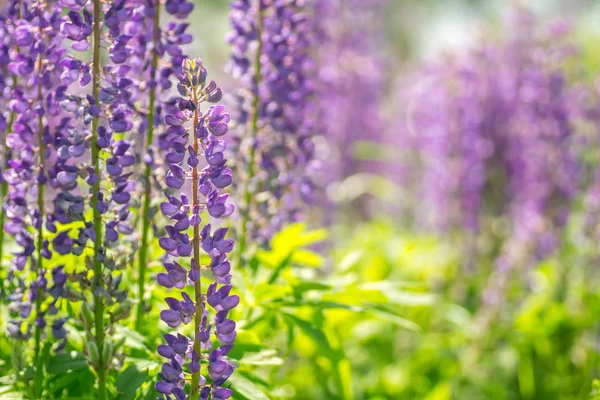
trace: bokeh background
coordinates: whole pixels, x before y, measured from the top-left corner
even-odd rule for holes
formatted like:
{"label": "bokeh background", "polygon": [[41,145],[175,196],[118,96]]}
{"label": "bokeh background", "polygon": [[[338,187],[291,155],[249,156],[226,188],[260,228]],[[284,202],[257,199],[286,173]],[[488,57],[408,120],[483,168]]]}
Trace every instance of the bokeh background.
{"label": "bokeh background", "polygon": [[[320,253],[319,269],[306,275],[335,289],[314,298],[315,309],[304,309],[304,317],[324,333],[299,329],[279,372],[265,380],[276,386],[270,395],[307,399],[326,398],[460,400],[491,399],[584,399],[595,395],[593,380],[599,375],[600,328],[598,219],[600,208],[600,105],[598,97],[600,64],[600,3],[593,1],[574,1],[346,0],[338,13],[323,20],[329,38],[318,55],[323,127],[321,186],[326,194],[314,212],[310,228],[327,228],[326,238],[311,247]],[[214,40],[227,31],[226,4],[214,1],[209,14],[198,8],[198,52],[218,71],[226,62],[229,50]]]}
{"label": "bokeh background", "polygon": [[[313,173],[318,189],[306,223],[291,224],[275,235],[270,247],[258,249],[250,267],[255,276],[240,267],[234,285],[243,302],[237,309],[238,337],[230,356],[239,366],[230,380],[236,399],[449,400],[600,400],[600,306],[600,3],[596,0],[323,0],[315,18],[321,36],[314,50],[318,167]],[[156,399],[154,387],[162,361],[155,350],[167,329],[157,317],[169,292],[153,283],[146,286],[151,306],[144,332],[123,324],[110,334],[128,350],[114,384],[122,399]],[[226,70],[231,51],[224,38],[229,30],[228,0],[201,0],[190,17],[194,42],[186,49],[189,56],[200,56],[230,102],[238,84]],[[82,352],[86,333],[76,322],[68,322],[68,351],[54,358],[48,369],[49,388],[72,399],[91,399],[93,375]],[[0,399],[18,399],[11,370],[30,371],[14,355],[25,351],[2,337],[0,353]],[[159,260],[164,253],[154,242],[150,274],[164,272]],[[124,281],[135,293],[134,276],[125,275]]]}

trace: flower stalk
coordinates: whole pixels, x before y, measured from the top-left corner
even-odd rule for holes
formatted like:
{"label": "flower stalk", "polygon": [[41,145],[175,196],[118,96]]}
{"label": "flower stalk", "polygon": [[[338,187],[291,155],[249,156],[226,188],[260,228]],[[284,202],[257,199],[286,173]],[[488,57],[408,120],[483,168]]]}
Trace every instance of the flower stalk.
{"label": "flower stalk", "polygon": [[[39,274],[43,269],[43,258],[42,254],[44,239],[43,231],[44,209],[44,185],[45,175],[44,171],[45,159],[45,145],[43,140],[44,130],[43,116],[41,112],[38,115],[38,142],[39,170],[37,190],[37,204],[39,215],[39,221],[37,231],[37,243],[36,247],[37,255],[37,261],[36,270]],[[43,55],[40,51],[37,64],[38,70],[37,95],[40,106],[43,102],[42,85],[41,81],[42,75],[42,69]],[[35,340],[34,363],[37,361],[41,345],[41,332],[42,328],[36,323],[35,332]],[[38,286],[37,293],[35,311],[37,316],[41,316],[42,296],[42,288]]]}
{"label": "flower stalk", "polygon": [[[217,228],[211,236],[211,223],[206,224],[200,229],[201,215],[205,210],[214,220],[230,216],[234,209],[232,204],[227,204],[228,194],[219,194],[221,190],[232,184],[232,176],[224,155],[226,143],[220,138],[227,133],[230,117],[221,105],[212,106],[203,114],[200,107],[203,102],[216,103],[222,98],[221,91],[214,81],[206,82],[207,72],[199,59],[185,60],[179,82],[178,89],[182,97],[168,108],[165,120],[167,125],[170,150],[165,157],[170,166],[166,181],[172,194],[167,194],[167,201],[161,204],[161,212],[173,221],[173,225],[166,225],[167,236],[160,238],[159,243],[169,256],[164,264],[166,272],[157,275],[157,282],[167,288],[185,289],[187,282],[195,289],[193,299],[185,291],[181,292],[182,301],[172,297],[165,298],[169,308],[160,312],[160,318],[172,328],[176,328],[183,324],[194,323],[194,337],[190,339],[178,333],[164,335],[167,343],[159,346],[158,353],[169,360],[163,364],[156,390],[168,399],[171,395],[178,399],[207,400],[211,395],[213,399],[229,399],[232,390],[222,387],[234,370],[233,364],[225,358],[232,347],[236,334],[234,321],[227,319],[228,312],[239,303],[238,295],[231,295],[231,266],[226,255],[233,250],[233,241],[226,239],[227,228]],[[209,311],[206,302],[214,309],[215,334],[221,346],[213,350],[210,338],[213,324],[208,324]],[[211,270],[215,281],[202,294],[201,270]],[[202,251],[212,260],[208,266],[200,266]],[[189,270],[178,262],[187,258]],[[183,367],[188,359],[188,375],[184,374]],[[200,156],[204,156],[205,166],[200,169]],[[187,194],[182,192],[191,190],[191,204]],[[185,392],[187,382],[190,386],[189,394]],[[182,168],[185,161],[190,170]],[[193,139],[189,145],[190,134]],[[191,230],[193,237],[187,233]]]}
{"label": "flower stalk", "polygon": [[244,258],[246,252],[248,229],[248,225],[250,218],[252,199],[252,189],[251,185],[255,175],[257,139],[259,128],[260,104],[259,88],[261,84],[262,78],[261,56],[263,52],[263,42],[262,38],[263,24],[263,9],[261,6],[261,0],[257,0],[256,40],[257,42],[256,53],[254,56],[254,78],[255,90],[252,91],[252,117],[249,129],[250,146],[246,171],[246,176],[243,193],[244,205],[241,215],[239,242],[237,253],[237,265],[241,266],[246,264]]}
{"label": "flower stalk", "polygon": [[[92,117],[91,132],[92,136],[91,145],[92,166],[97,178],[93,183],[92,188],[93,227],[95,234],[95,239],[93,243],[93,254],[94,276],[93,280],[94,294],[94,310],[95,342],[98,352],[98,358],[96,371],[98,388],[98,400],[106,400],[106,370],[104,357],[104,339],[105,335],[104,324],[104,301],[100,293],[103,286],[103,264],[101,258],[102,228],[102,218],[99,207],[100,181],[100,160],[99,153],[100,147],[98,143],[99,137],[98,131],[99,125],[99,114]],[[101,77],[100,73],[101,59],[100,49],[101,33],[100,25],[101,17],[101,0],[93,0],[93,36],[92,43],[93,47],[92,66],[92,94],[95,104],[99,104],[100,83]]]}
{"label": "flower stalk", "polygon": [[[136,330],[142,329],[144,325],[145,305],[144,300],[148,250],[149,234],[153,219],[150,214],[151,208],[151,201],[152,191],[151,176],[154,164],[150,162],[146,164],[143,178],[144,186],[142,218],[142,227],[141,242],[139,251],[138,284],[138,304],[135,324]],[[160,0],[156,0],[153,24],[153,44],[150,75],[150,82],[155,83],[159,57],[158,50],[160,43],[160,37],[161,33],[160,28]],[[148,149],[154,143],[155,115],[155,108],[157,84],[151,84],[149,90],[149,111],[147,117],[147,124],[148,124],[145,148]]]}

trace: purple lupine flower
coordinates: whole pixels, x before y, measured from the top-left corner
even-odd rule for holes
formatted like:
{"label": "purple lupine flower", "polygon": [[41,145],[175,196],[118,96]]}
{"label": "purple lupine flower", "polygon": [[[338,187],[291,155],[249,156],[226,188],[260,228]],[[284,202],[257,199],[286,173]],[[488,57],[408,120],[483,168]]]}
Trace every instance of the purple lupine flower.
{"label": "purple lupine flower", "polygon": [[[132,67],[124,64],[131,57],[130,36],[123,32],[125,26],[133,15],[136,2],[129,3],[121,0],[106,6],[102,11],[107,31],[109,61],[102,68],[103,80],[96,99],[91,95],[79,97],[64,91],[62,95],[62,106],[75,112],[80,127],[72,123],[63,127],[59,153],[65,163],[54,174],[56,186],[66,189],[76,186],[77,179],[83,172],[86,177],[86,183],[92,187],[99,185],[100,189],[95,207],[105,221],[105,233],[102,238],[96,238],[91,225],[80,229],[79,240],[64,239],[65,243],[71,241],[76,247],[72,250],[78,252],[85,246],[87,241],[101,241],[99,251],[104,252],[104,246],[109,248],[117,245],[120,234],[129,235],[133,230],[130,224],[131,217],[128,208],[136,184],[128,170],[136,161],[129,142],[123,135],[133,129],[132,80],[128,77]],[[86,8],[88,1],[63,1],[62,5],[72,10],[68,13],[69,20],[62,23],[61,28],[67,38],[73,41],[72,48],[77,51],[88,49],[92,34],[93,16]],[[60,59],[61,78],[65,85],[88,86],[92,81],[90,67],[70,54]],[[78,168],[78,158],[91,151],[86,136],[93,118],[106,118],[106,124],[100,124],[97,129],[97,141],[93,145],[106,154],[103,171],[96,171],[93,164],[83,171]],[[64,195],[55,204],[63,223],[83,219],[84,202],[80,197]]]}
{"label": "purple lupine flower", "polygon": [[[102,318],[89,318],[89,313],[81,312],[86,326],[92,333],[86,346],[98,350],[87,352],[98,379],[98,397],[104,399],[106,395],[105,377],[114,357],[106,323],[112,323],[128,315],[127,291],[119,288],[123,276],[112,273],[116,269],[121,269],[119,263],[130,244],[129,238],[133,232],[129,205],[135,188],[132,167],[136,159],[129,140],[134,126],[136,100],[133,96],[133,80],[129,77],[132,69],[128,62],[132,55],[131,36],[125,32],[125,27],[132,17],[140,1],[61,0],[61,4],[69,9],[68,19],[59,27],[71,42],[71,52],[55,63],[65,88],[57,94],[64,112],[74,117],[62,125],[61,136],[56,138],[62,163],[53,176],[55,185],[62,190],[55,201],[56,222],[63,223],[77,222],[78,228],[62,231],[53,243],[64,252],[69,250],[74,256],[82,255],[86,249],[92,248],[92,254],[86,254],[86,272],[74,275],[81,291],[70,289],[68,295],[75,300],[83,300],[82,310],[94,308]],[[70,189],[84,182],[89,186],[89,195],[69,193]],[[92,54],[92,63],[78,59],[80,52],[89,48]],[[106,318],[109,311],[112,318]]]}
{"label": "purple lupine flower", "polygon": [[[163,287],[182,289],[188,284],[194,287],[194,299],[182,290],[180,299],[169,297],[165,299],[169,309],[161,310],[160,317],[171,329],[194,322],[194,339],[189,339],[182,335],[164,335],[167,343],[159,346],[158,353],[167,359],[159,375],[161,379],[154,388],[166,398],[187,399],[188,395],[184,391],[186,381],[183,373],[184,365],[192,376],[190,395],[206,399],[212,394],[213,398],[228,399],[232,391],[221,387],[236,367],[226,357],[235,339],[235,322],[228,318],[229,313],[239,302],[239,297],[231,294],[231,268],[226,255],[233,250],[233,241],[226,238],[227,228],[217,228],[211,236],[211,223],[201,226],[203,210],[214,219],[228,217],[233,211],[233,205],[227,202],[228,194],[219,192],[232,184],[231,171],[223,154],[227,146],[222,137],[227,131],[229,116],[222,105],[215,105],[202,112],[201,104],[220,100],[220,90],[214,81],[207,82],[207,73],[200,59],[185,60],[179,79],[178,89],[183,97],[169,104],[166,109],[165,123],[169,126],[165,138],[168,145],[165,156],[169,168],[166,181],[169,188],[166,199],[160,207],[163,214],[171,219],[171,224],[166,226],[166,235],[158,241],[169,257],[164,264],[166,272],[158,274],[157,280]],[[203,294],[200,282],[201,269],[212,270],[215,281]],[[214,334],[220,346],[214,349],[210,338],[213,325],[208,323],[209,313],[206,302],[214,309]],[[199,264],[201,250],[209,256],[212,262],[204,267]],[[188,231],[194,232],[191,239]]]}
{"label": "purple lupine flower", "polygon": [[[236,185],[237,192],[243,195],[242,215],[241,248],[245,245],[245,231],[251,232],[254,238],[266,246],[270,238],[286,222],[301,218],[302,202],[312,202],[313,185],[309,176],[313,167],[314,147],[312,140],[315,130],[313,103],[314,85],[311,78],[315,70],[314,62],[311,58],[311,50],[314,43],[314,32],[307,1],[265,1],[235,0],[231,6],[230,19],[232,30],[226,39],[232,46],[232,54],[228,69],[244,88],[238,92],[238,104],[235,119],[239,126],[236,132],[239,149],[243,157],[236,166],[241,178]],[[249,196],[250,184],[260,195]],[[251,222],[249,214],[254,214]]]}
{"label": "purple lupine flower", "polygon": [[[11,59],[12,53],[18,48],[14,43],[14,37],[11,33],[15,21],[20,20],[20,9],[19,4],[15,1],[11,1],[4,12],[0,14],[0,87],[2,110],[6,110],[8,105],[11,101],[12,91],[16,86],[18,82],[8,69]],[[7,133],[12,130],[12,125],[14,121],[14,113],[10,113],[0,112],[0,131],[2,135],[3,148],[0,172],[0,199],[2,202],[2,207],[0,210],[0,227],[4,227],[6,216],[5,198],[8,191],[8,184],[4,178],[4,172],[11,167],[7,163],[12,157],[10,148],[7,142]],[[0,237],[0,260],[3,259],[5,236],[3,233]]]}
{"label": "purple lupine flower", "polygon": [[[314,110],[318,115],[315,129],[322,132],[326,140],[322,151],[324,155],[320,157],[322,164],[317,171],[315,181],[322,186],[343,181],[351,176],[361,173],[375,173],[379,175],[390,176],[396,181],[401,178],[397,170],[391,168],[392,163],[357,158],[356,151],[362,143],[373,143],[392,150],[398,146],[398,136],[388,134],[382,113],[386,70],[386,56],[380,51],[384,36],[384,25],[371,22],[383,20],[389,0],[314,0],[315,30],[320,43],[317,48],[318,82],[315,89],[317,105]],[[329,209],[324,218],[333,218],[335,211],[330,202],[321,200]],[[395,157],[392,161],[397,162],[399,157]]]}
{"label": "purple lupine flower", "polygon": [[[58,28],[62,24],[61,7],[55,3],[44,5],[38,2],[23,1],[10,7],[8,15],[14,18],[14,28],[2,32],[3,44],[8,46],[6,63],[2,65],[12,76],[13,85],[10,91],[10,99],[4,119],[8,119],[6,139],[7,148],[14,157],[6,162],[11,168],[4,171],[3,180],[8,186],[8,195],[4,204],[7,219],[2,229],[13,236],[20,249],[14,253],[9,277],[18,288],[9,298],[15,302],[11,307],[18,310],[21,318],[32,317],[28,321],[15,322],[14,326],[25,324],[35,329],[35,357],[37,357],[47,324],[46,317],[56,315],[56,300],[63,295],[64,276],[60,268],[52,270],[53,284],[48,291],[46,261],[52,258],[53,250],[50,246],[50,235],[57,232],[51,228],[57,217],[47,209],[45,190],[54,169],[59,163],[54,138],[60,130],[60,108],[57,93],[64,89],[59,72],[53,67],[64,57],[65,51],[61,45],[63,38]],[[35,280],[27,282],[29,276],[35,276]],[[62,334],[54,336],[58,339],[65,339]],[[25,270],[27,263],[32,274]]]}
{"label": "purple lupine flower", "polygon": [[[140,120],[136,128],[146,139],[137,143],[143,146],[135,149],[144,164],[140,179],[144,184],[140,185],[141,197],[141,239],[138,247],[139,277],[138,291],[139,301],[136,318],[136,326],[141,326],[147,307],[143,299],[147,259],[149,251],[150,233],[156,211],[151,201],[155,194],[164,191],[164,166],[161,161],[160,153],[168,146],[164,139],[165,130],[164,112],[170,101],[171,77],[181,73],[181,64],[184,57],[182,46],[191,42],[192,37],[187,31],[189,23],[175,21],[186,18],[193,8],[193,3],[186,1],[169,1],[164,5],[156,0],[140,1],[133,11],[133,15],[125,25],[124,33],[130,37],[131,55],[127,64],[133,69],[129,75],[133,82],[133,94],[141,106],[135,108]],[[160,21],[164,10],[176,19],[161,27]]]}
{"label": "purple lupine flower", "polygon": [[[472,51],[430,66],[418,81],[421,88],[412,99],[409,125],[412,129],[413,148],[419,151],[422,164],[416,166],[415,176],[420,170],[419,185],[415,190],[420,196],[422,206],[435,216],[432,225],[443,228],[466,231],[464,238],[468,239],[490,229],[482,229],[482,224],[502,223],[510,232],[501,247],[494,274],[484,295],[485,305],[498,306],[502,303],[510,273],[520,266],[529,266],[552,253],[559,243],[560,233],[567,221],[572,203],[580,183],[580,163],[575,152],[575,143],[572,92],[566,82],[563,60],[570,51],[563,38],[554,36],[551,41],[539,36],[533,15],[519,10],[511,24],[509,40],[497,44],[484,43]],[[467,240],[468,245],[475,249],[476,242]],[[417,208],[419,216],[424,215],[422,209]],[[490,195],[501,192],[503,196]]]}

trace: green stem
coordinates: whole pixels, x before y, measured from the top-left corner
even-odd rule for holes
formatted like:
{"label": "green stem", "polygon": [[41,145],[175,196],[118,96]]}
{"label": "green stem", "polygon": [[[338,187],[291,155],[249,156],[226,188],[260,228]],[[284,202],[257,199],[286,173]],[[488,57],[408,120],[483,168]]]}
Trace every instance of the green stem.
{"label": "green stem", "polygon": [[[153,165],[149,163],[146,166],[144,177],[145,188],[144,193],[142,217],[142,232],[139,259],[138,290],[138,304],[135,325],[136,330],[140,331],[143,327],[144,309],[144,289],[147,266],[148,245],[149,233],[152,220],[149,216],[152,192],[151,189],[151,176]],[[156,89],[155,81],[158,62],[158,54],[157,49],[160,39],[160,1],[157,0],[154,21],[154,43],[150,74],[150,83],[151,81],[149,96],[149,112],[147,117],[148,127],[146,142],[146,149],[153,144]]]}
{"label": "green stem", "polygon": [[[201,353],[200,327],[202,322],[203,310],[197,309],[195,315],[194,331],[195,335],[194,348],[201,363]],[[196,133],[199,122],[199,104],[196,87],[194,89],[193,100],[196,106],[193,119],[193,147],[196,154],[199,154],[199,142]],[[200,270],[200,224],[194,226],[193,246],[194,258]],[[196,206],[200,203],[198,193],[199,179],[198,168],[194,167],[192,171],[192,191],[193,205]],[[191,391],[191,400],[198,400],[199,394],[200,371],[192,374]],[[194,285],[195,295],[195,301],[196,305],[202,305],[201,279],[197,279]]]}
{"label": "green stem", "polygon": [[[38,182],[37,204],[39,215],[39,226],[37,234],[37,261],[36,270],[39,274],[43,267],[42,249],[44,240],[43,233],[44,205],[44,185]],[[40,113],[38,117],[38,129],[39,161],[39,176],[44,176],[45,156],[45,146],[43,142],[43,132],[44,130],[43,117]],[[42,52],[38,57],[38,85],[37,90],[38,100],[41,104],[43,100],[41,79],[42,69]],[[36,323],[35,330],[35,341],[34,364],[37,360],[41,346],[41,329]],[[36,301],[36,317],[41,314],[42,300],[42,290],[38,286]],[[41,371],[36,372],[41,374]]]}
{"label": "green stem", "polygon": [[255,71],[254,78],[255,90],[253,94],[252,105],[252,109],[253,113],[250,128],[250,150],[249,159],[246,172],[246,179],[243,197],[245,208],[242,213],[240,234],[237,255],[238,260],[237,264],[240,268],[243,264],[247,243],[248,226],[249,221],[252,197],[251,182],[255,175],[256,143],[259,127],[259,111],[260,106],[259,87],[262,80],[262,72],[261,59],[263,44],[262,40],[263,20],[263,11],[261,7],[261,1],[257,0],[257,47],[254,62],[254,67]]}
{"label": "green stem", "polygon": [[[93,223],[96,237],[94,243],[94,285],[95,339],[99,356],[96,368],[98,388],[98,400],[106,400],[106,371],[105,360],[103,360],[103,351],[105,334],[104,321],[104,309],[103,298],[101,294],[101,290],[103,286],[103,265],[100,258],[101,254],[102,232],[102,219],[98,207],[100,188],[100,165],[99,148],[97,144],[98,140],[99,117],[93,117],[92,122],[92,133],[91,148],[93,169],[97,179],[96,179],[92,188],[92,197],[91,201],[93,210]],[[101,0],[93,0],[93,51],[92,70],[93,82],[92,95],[97,105],[99,105],[100,77],[100,41],[101,35],[100,26],[101,4]]]}

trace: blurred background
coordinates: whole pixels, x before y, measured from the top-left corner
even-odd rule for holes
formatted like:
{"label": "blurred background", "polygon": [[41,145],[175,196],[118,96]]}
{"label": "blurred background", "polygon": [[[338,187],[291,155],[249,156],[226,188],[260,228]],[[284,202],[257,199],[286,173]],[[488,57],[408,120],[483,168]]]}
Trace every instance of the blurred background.
{"label": "blurred background", "polygon": [[[278,268],[287,284],[255,287],[250,303],[261,305],[282,301],[292,286],[295,316],[283,315],[289,331],[273,332],[276,316],[249,323],[240,333],[240,351],[268,340],[270,344],[289,342],[293,347],[264,362],[242,361],[236,389],[247,398],[262,398],[254,390],[273,398],[322,399],[422,399],[429,400],[522,399],[584,399],[596,396],[594,379],[600,376],[600,226],[600,2],[589,0],[413,0],[346,0],[332,3],[335,11],[315,14],[324,35],[315,53],[318,112],[322,123],[318,151],[322,163],[318,178],[322,194],[308,228],[290,227],[275,237],[272,250],[258,254],[262,264],[276,266],[293,247],[296,260],[293,274]],[[224,70],[230,51],[222,39],[229,29],[227,1],[202,1],[191,18],[197,38],[189,53],[202,57],[225,88],[237,85]]]}

